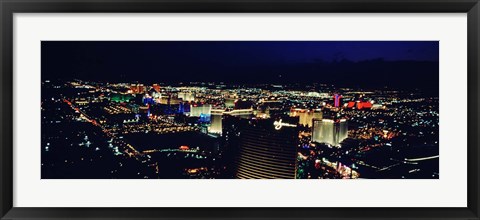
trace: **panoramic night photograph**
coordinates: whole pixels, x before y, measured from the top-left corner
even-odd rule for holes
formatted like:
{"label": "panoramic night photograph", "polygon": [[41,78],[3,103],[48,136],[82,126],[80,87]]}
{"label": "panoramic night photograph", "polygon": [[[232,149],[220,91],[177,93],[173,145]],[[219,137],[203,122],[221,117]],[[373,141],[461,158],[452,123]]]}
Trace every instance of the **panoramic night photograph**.
{"label": "panoramic night photograph", "polygon": [[42,41],[41,49],[41,179],[439,179],[439,41]]}

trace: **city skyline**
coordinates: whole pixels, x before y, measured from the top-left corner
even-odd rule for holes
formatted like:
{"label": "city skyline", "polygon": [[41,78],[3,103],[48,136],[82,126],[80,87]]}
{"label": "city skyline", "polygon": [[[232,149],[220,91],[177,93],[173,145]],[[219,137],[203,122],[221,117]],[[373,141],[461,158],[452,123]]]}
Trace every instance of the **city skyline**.
{"label": "city skyline", "polygon": [[[178,41],[174,42],[42,42],[42,164],[42,179],[359,179],[439,179],[438,42],[334,42],[330,41],[306,42],[225,42],[210,42]],[[163,50],[174,62],[160,61],[150,52]],[[319,57],[325,60],[316,60],[306,68],[298,68],[298,64]],[[281,70],[272,72],[257,65],[274,65]],[[218,71],[206,71],[205,66],[218,67]],[[127,55],[124,53],[142,48],[146,50]],[[131,73],[130,65],[138,67],[138,73]],[[123,78],[113,73],[121,70],[126,73]],[[191,70],[196,74],[186,74],[183,70]],[[200,67],[195,64],[208,63]],[[62,70],[63,77],[57,77]]]}

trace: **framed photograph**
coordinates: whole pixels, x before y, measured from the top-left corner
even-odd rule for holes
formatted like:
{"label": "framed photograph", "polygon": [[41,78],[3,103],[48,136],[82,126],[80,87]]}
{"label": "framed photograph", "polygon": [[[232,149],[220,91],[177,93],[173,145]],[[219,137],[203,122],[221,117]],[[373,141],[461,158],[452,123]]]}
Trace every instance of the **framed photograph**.
{"label": "framed photograph", "polygon": [[1,1],[1,134],[0,219],[137,219],[141,218],[170,219],[347,219],[395,218],[408,219],[479,219],[478,107],[479,81],[479,0],[375,1],[303,1],[261,0],[257,1],[159,0],[137,2],[129,0],[55,1],[48,0],[28,1]]}

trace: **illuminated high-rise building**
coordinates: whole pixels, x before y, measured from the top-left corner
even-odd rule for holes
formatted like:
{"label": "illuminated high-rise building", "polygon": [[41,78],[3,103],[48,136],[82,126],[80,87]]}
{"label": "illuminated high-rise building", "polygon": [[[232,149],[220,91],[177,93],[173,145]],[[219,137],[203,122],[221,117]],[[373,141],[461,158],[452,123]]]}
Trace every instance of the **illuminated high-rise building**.
{"label": "illuminated high-rise building", "polygon": [[209,128],[209,132],[212,133],[222,134],[222,121],[224,116],[234,116],[238,118],[251,119],[253,116],[253,109],[249,108],[251,109],[238,109],[227,111],[223,109],[212,109],[211,112],[211,124]]}
{"label": "illuminated high-rise building", "polygon": [[206,115],[211,115],[212,106],[208,104],[204,104],[206,105],[194,105],[190,107],[190,116],[195,117],[200,117],[201,114]]}
{"label": "illuminated high-rise building", "polygon": [[313,119],[322,119],[322,111],[319,109],[312,109],[314,110],[304,109],[295,108],[290,110],[290,116],[293,117],[299,117],[299,124],[304,125],[302,126],[312,127]]}
{"label": "illuminated high-rise building", "polygon": [[334,107],[338,107],[337,108],[341,106],[341,100],[342,96],[338,94],[334,94],[333,99],[334,97]]}
{"label": "illuminated high-rise building", "polygon": [[323,112],[319,109],[316,109],[312,110],[312,117],[313,118],[309,119],[309,127],[312,127],[313,125],[313,120],[316,119],[322,119],[323,117]]}
{"label": "illuminated high-rise building", "polygon": [[319,120],[315,119],[313,120],[312,139],[313,142],[322,143],[327,144],[333,146],[339,146],[342,141],[348,137],[348,124],[347,120],[343,118],[341,119],[328,119],[324,118]]}
{"label": "illuminated high-rise building", "polygon": [[287,117],[280,119],[244,119],[226,116],[226,122],[223,127],[226,140],[229,141],[229,147],[236,149],[234,160],[233,177],[243,179],[295,179],[297,147],[299,143],[298,138],[298,130],[297,128],[298,118]]}
{"label": "illuminated high-rise building", "polygon": [[212,109],[211,112],[211,124],[208,131],[211,133],[221,134],[222,132],[222,119],[224,110],[222,109]]}

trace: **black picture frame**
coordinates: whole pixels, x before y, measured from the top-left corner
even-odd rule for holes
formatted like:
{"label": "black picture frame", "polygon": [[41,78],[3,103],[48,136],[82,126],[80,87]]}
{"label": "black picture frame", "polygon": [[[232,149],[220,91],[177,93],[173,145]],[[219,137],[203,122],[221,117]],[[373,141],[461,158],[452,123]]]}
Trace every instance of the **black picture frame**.
{"label": "black picture frame", "polygon": [[[0,0],[1,18],[0,64],[1,68],[0,80],[1,88],[0,109],[1,113],[0,144],[0,219],[65,219],[69,218],[92,219],[230,219],[353,219],[391,218],[404,219],[479,219],[479,152],[478,148],[479,102],[479,45],[480,5],[478,0],[328,0],[140,0],[87,0],[83,1],[51,0]],[[182,12],[226,12],[230,13],[261,12],[269,13],[290,12],[329,13],[409,13],[413,12],[442,13],[464,12],[468,14],[468,162],[468,208],[297,208],[21,208],[13,207],[13,160],[12,156],[13,140],[13,78],[13,13],[98,13],[102,12],[113,13],[137,12],[148,13],[159,12],[163,13]]]}

